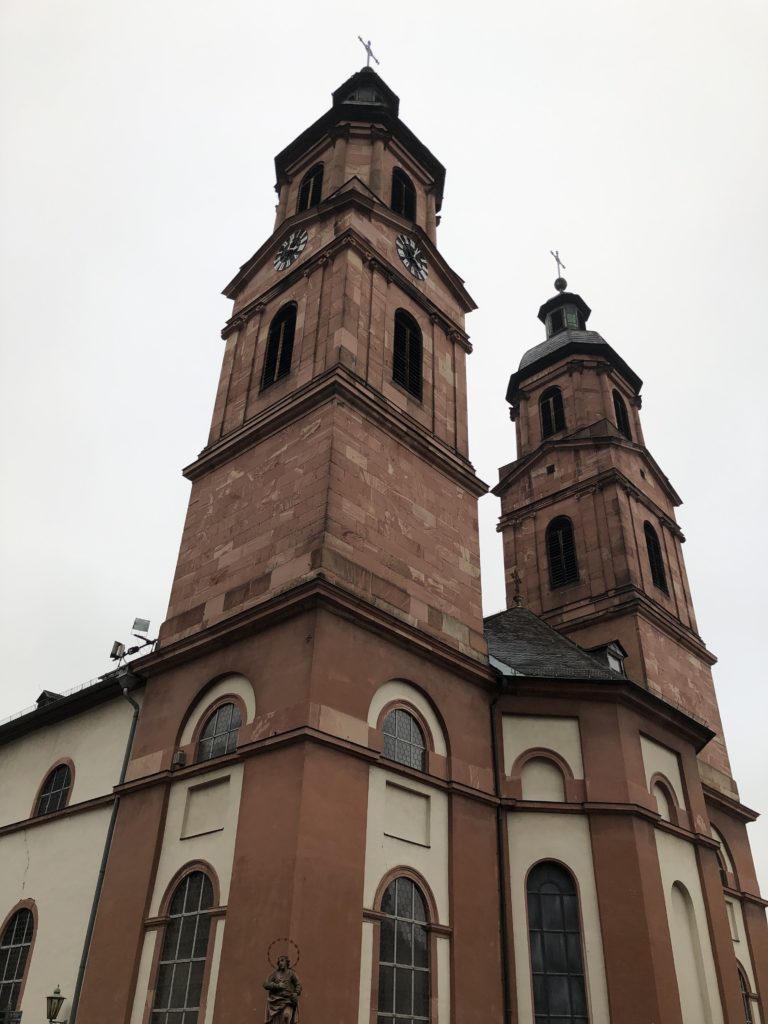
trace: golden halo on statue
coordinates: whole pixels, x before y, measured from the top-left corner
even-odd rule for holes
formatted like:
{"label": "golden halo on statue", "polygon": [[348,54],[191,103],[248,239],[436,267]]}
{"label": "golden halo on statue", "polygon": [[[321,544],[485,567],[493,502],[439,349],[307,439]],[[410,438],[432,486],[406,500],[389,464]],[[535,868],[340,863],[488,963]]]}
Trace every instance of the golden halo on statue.
{"label": "golden halo on statue", "polygon": [[279,961],[280,957],[284,956],[288,959],[289,967],[293,968],[298,964],[300,957],[300,950],[297,944],[288,937],[274,939],[268,948],[267,953],[267,958],[270,965],[273,969],[277,969],[277,963],[272,960],[272,952],[274,947],[279,944],[285,944],[285,946],[291,946],[296,951],[295,959],[292,959],[286,948],[279,947],[274,959]]}

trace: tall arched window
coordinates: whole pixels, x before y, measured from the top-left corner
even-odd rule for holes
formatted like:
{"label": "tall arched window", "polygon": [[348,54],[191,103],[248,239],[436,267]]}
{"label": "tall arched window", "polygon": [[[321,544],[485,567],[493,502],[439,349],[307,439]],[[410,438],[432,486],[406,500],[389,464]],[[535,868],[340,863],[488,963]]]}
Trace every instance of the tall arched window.
{"label": "tall arched window", "polygon": [[271,323],[269,330],[261,384],[262,390],[268,387],[289,373],[291,367],[291,363],[296,320],[296,305],[292,303],[285,306],[276,314]]}
{"label": "tall arched window", "polygon": [[197,756],[197,761],[203,761],[234,752],[236,748],[239,729],[241,725],[241,712],[234,703],[226,703],[219,706],[209,717],[202,731],[198,745]]}
{"label": "tall arched window", "polygon": [[565,428],[565,421],[562,394],[560,388],[553,386],[543,392],[539,400],[539,406],[541,419],[542,437],[544,439]]}
{"label": "tall arched window", "polygon": [[647,548],[648,558],[653,582],[655,586],[662,590],[665,594],[669,594],[665,569],[660,544],[657,533],[651,524],[647,520],[644,524],[644,530]]}
{"label": "tall arched window", "polygon": [[208,951],[211,918],[208,912],[213,904],[213,889],[210,879],[202,871],[193,871],[179,882],[171,900],[158,969],[151,1020],[151,1024],[198,1024],[203,982]]}
{"label": "tall arched window", "polygon": [[423,733],[415,717],[403,708],[396,708],[387,714],[383,722],[384,744],[383,753],[385,757],[398,763],[424,771],[426,766],[426,746]]}
{"label": "tall arched window", "polygon": [[613,402],[617,428],[627,439],[631,441],[632,437],[629,417],[626,405],[622,396],[617,389],[613,389]]}
{"label": "tall arched window", "polygon": [[395,315],[393,365],[393,380],[402,386],[418,399],[422,399],[422,335],[418,325],[413,317],[400,308]]}
{"label": "tall arched window", "polygon": [[320,163],[313,166],[304,176],[300,184],[297,208],[297,212],[301,212],[319,204],[321,198],[323,177],[323,164]]}
{"label": "tall arched window", "polygon": [[546,542],[549,564],[550,585],[553,589],[578,581],[578,568],[576,558],[573,528],[571,521],[567,517],[559,516],[549,523],[546,533]]}
{"label": "tall arched window", "polygon": [[0,1016],[6,1011],[13,1011],[17,1009],[34,931],[34,920],[30,909],[22,908],[13,914],[0,937]]}
{"label": "tall arched window", "polygon": [[737,964],[740,991],[743,1005],[745,1024],[754,1024],[754,1017],[752,1007],[752,996],[750,984],[743,969],[740,964]]}
{"label": "tall arched window", "polygon": [[71,785],[71,773],[68,764],[60,764],[51,771],[46,780],[39,796],[36,811],[37,816],[43,815],[57,811],[66,805]]}
{"label": "tall arched window", "polygon": [[430,989],[429,952],[426,901],[416,884],[407,877],[398,877],[389,884],[383,896],[381,910],[384,915],[380,924],[378,1011],[377,1024],[428,1024],[430,1017],[429,1003]]}
{"label": "tall arched window", "polygon": [[396,213],[411,221],[416,219],[416,193],[414,185],[406,173],[400,168],[394,168],[392,176],[392,184],[391,207]]}
{"label": "tall arched window", "polygon": [[587,1024],[588,1018],[580,928],[579,906],[574,880],[568,871],[558,864],[551,862],[544,862],[535,866],[528,875],[527,892],[528,920],[534,1000],[535,1024]]}

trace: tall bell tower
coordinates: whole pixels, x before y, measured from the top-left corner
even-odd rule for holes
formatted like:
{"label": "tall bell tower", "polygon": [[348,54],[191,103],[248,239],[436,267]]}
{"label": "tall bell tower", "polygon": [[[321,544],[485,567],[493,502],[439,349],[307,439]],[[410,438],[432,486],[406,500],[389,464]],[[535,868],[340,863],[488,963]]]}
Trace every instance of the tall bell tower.
{"label": "tall bell tower", "polygon": [[475,306],[460,279],[435,247],[445,168],[398,118],[399,99],[375,72],[365,67],[334,92],[332,108],[276,156],[278,205],[274,232],[237,273],[224,292],[235,304],[223,334],[226,344],[208,445],[185,473],[192,482],[192,494],[161,644],[166,647],[202,630],[216,628],[301,585],[322,580],[476,660],[483,652],[475,499],[486,490],[468,461],[465,362],[470,349],[463,316]]}
{"label": "tall bell tower", "polygon": [[[210,879],[216,921],[209,982],[193,991],[189,1023],[205,1005],[206,1021],[247,1024],[263,1013],[266,960],[276,938],[301,951],[301,979],[314,1021],[369,1021],[380,976],[371,959],[396,868],[425,896],[434,983],[427,991],[420,962],[398,983],[397,1003],[449,1020],[449,1005],[472,1006],[479,985],[486,994],[483,1012],[500,1013],[498,925],[499,880],[493,867],[477,877],[477,862],[494,865],[497,837],[488,702],[496,681],[489,669],[481,608],[477,500],[487,490],[468,460],[465,361],[471,350],[463,319],[475,304],[435,244],[445,168],[398,117],[399,99],[378,75],[366,67],[334,91],[332,107],[276,157],[278,208],[273,232],[226,285],[234,310],[223,330],[224,355],[207,446],[184,472],[193,485],[167,614],[156,651],[140,663],[146,689],[124,788],[78,1024],[98,1024],[129,1007],[125,1022],[165,1020],[168,992],[156,992],[156,928],[164,929],[169,898],[184,871],[194,870]],[[215,746],[221,706],[231,737]]]}
{"label": "tall bell tower", "polygon": [[557,278],[555,295],[541,306],[538,314],[547,338],[526,351],[510,379],[507,396],[517,435],[518,459],[502,468],[494,493],[501,497],[502,512],[499,527],[503,539],[508,605],[512,605],[515,570],[520,574],[524,604],[555,628],[590,650],[618,640],[626,657],[626,672],[631,678],[708,723],[717,735],[702,754],[709,781],[729,793],[734,792],[711,673],[715,659],[699,636],[682,551],[684,537],[674,517],[681,499],[644,443],[640,414],[642,381],[603,337],[586,326],[592,311],[580,295],[568,292],[566,280]]}

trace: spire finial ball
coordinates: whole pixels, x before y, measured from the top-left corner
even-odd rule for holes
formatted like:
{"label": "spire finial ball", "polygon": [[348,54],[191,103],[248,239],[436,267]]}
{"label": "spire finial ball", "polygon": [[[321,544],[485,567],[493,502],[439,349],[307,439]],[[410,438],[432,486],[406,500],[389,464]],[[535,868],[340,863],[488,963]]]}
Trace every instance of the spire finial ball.
{"label": "spire finial ball", "polygon": [[566,279],[562,277],[559,277],[555,280],[554,285],[556,290],[561,293],[565,291],[567,287],[567,283]]}

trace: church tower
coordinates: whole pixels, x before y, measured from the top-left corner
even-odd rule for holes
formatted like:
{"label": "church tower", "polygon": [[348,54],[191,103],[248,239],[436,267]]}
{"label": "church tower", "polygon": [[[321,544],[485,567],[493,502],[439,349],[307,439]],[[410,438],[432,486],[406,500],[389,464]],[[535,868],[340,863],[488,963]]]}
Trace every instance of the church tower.
{"label": "church tower", "polygon": [[556,629],[590,650],[618,642],[628,676],[709,724],[717,735],[702,755],[708,782],[735,796],[711,673],[715,660],[698,634],[682,550],[684,538],[673,513],[682,500],[644,443],[640,414],[642,381],[603,337],[586,326],[592,311],[580,295],[567,292],[565,279],[557,278],[556,295],[541,306],[538,315],[546,330],[546,339],[525,352],[506,392],[516,427],[518,460],[502,468],[495,492],[501,499],[501,518],[508,602],[512,602],[515,572],[519,573],[524,604]]}
{"label": "church tower", "polygon": [[488,666],[481,605],[476,499],[487,490],[468,460],[465,361],[471,350],[463,319],[475,303],[436,245],[445,169],[398,117],[399,97],[368,67],[335,90],[331,108],[276,157],[278,208],[273,232],[226,286],[234,311],[223,330],[224,357],[207,446],[184,472],[193,485],[167,614],[157,651],[135,667],[147,681],[78,1016],[80,1024],[176,1022],[170,971],[180,970],[168,922],[185,902],[189,877],[211,923],[210,955],[195,976],[189,1021],[249,1024],[263,1013],[267,958],[282,948],[298,966],[310,1021],[347,1021],[450,1020],[452,1005],[464,1021],[480,987],[482,1020],[501,1014],[496,815],[488,709],[497,679]]}
{"label": "church tower", "polygon": [[[768,933],[746,832],[756,813],[741,805],[731,778],[709,670],[713,660],[697,633],[673,510],[680,500],[642,441],[639,377],[588,324],[590,308],[562,282],[539,313],[548,337],[525,354],[507,390],[518,437],[518,459],[501,470],[498,486],[510,607],[482,618],[476,501],[485,491],[468,458],[465,363],[471,349],[463,319],[475,304],[436,244],[445,169],[399,118],[399,97],[367,67],[336,89],[330,109],[278,155],[275,229],[224,289],[233,303],[208,442],[185,471],[192,491],[167,613],[157,649],[72,699],[45,691],[38,710],[0,728],[0,775],[10,764],[23,779],[0,813],[2,851],[0,961],[13,968],[2,994],[13,1013],[30,1006],[22,955],[33,964],[31,993],[61,976],[72,995],[69,1024],[296,1024],[323,1024],[756,1024],[768,996]],[[64,833],[82,885],[62,887],[45,857]],[[87,919],[81,904],[95,877],[96,894]]]}

